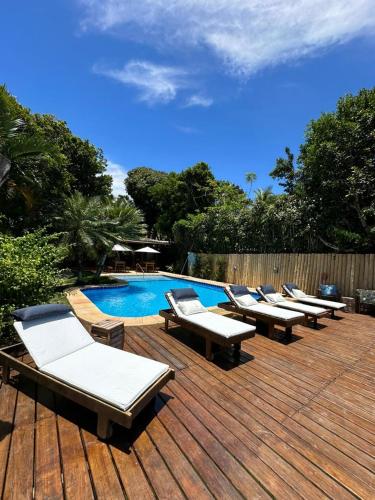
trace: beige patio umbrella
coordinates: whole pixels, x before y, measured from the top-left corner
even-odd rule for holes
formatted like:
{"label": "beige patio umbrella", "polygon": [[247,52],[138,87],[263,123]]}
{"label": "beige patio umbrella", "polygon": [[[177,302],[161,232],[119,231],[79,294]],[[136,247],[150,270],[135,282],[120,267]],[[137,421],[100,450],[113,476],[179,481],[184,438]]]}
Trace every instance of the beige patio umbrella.
{"label": "beige patio umbrella", "polygon": [[135,253],[155,254],[160,254],[160,252],[148,246],[147,246],[140,249],[135,250]]}
{"label": "beige patio umbrella", "polygon": [[161,254],[160,253],[160,252],[150,247],[147,246],[140,249],[135,250],[135,252],[140,253]]}

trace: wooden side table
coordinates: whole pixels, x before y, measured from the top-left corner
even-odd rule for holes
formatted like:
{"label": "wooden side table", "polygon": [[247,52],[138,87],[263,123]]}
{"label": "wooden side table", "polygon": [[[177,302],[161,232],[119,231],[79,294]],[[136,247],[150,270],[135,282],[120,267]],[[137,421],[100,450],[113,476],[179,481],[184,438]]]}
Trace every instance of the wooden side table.
{"label": "wooden side table", "polygon": [[91,326],[91,333],[95,340],[102,343],[122,350],[123,349],[125,333],[124,329],[124,325],[122,321],[118,320],[107,319],[99,322]]}
{"label": "wooden side table", "polygon": [[340,301],[346,304],[346,308],[344,310],[345,312],[354,313],[355,311],[355,299],[352,297],[342,297]]}

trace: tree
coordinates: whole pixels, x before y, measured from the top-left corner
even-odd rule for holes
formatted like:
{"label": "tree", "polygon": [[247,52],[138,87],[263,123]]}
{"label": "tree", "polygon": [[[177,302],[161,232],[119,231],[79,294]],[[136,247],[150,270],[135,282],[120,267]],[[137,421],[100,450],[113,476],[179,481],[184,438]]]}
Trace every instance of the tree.
{"label": "tree", "polygon": [[127,176],[124,182],[127,192],[131,197],[136,205],[144,214],[145,221],[148,227],[150,237],[154,232],[154,227],[158,218],[160,215],[160,209],[157,200],[154,199],[151,193],[151,188],[165,179],[168,174],[146,167],[138,167],[129,171]]}
{"label": "tree", "polygon": [[324,114],[316,120],[311,121],[307,129],[305,142],[301,147],[299,159],[298,184],[305,207],[306,217],[314,220],[313,229],[318,239],[326,248],[343,251],[374,251],[375,245],[375,88],[368,90],[363,89],[355,96],[349,94],[339,100],[335,112]]}
{"label": "tree", "polygon": [[97,259],[97,276],[99,276],[104,265],[105,257],[115,243],[120,243],[129,238],[138,238],[144,234],[144,227],[141,213],[132,205],[123,200],[113,200],[109,198],[102,199],[98,197],[85,198],[81,193],[77,192],[65,200],[65,206],[60,216],[56,216],[57,224],[63,235],[63,244],[69,248],[71,256],[78,265],[78,280],[82,278],[85,257]]}
{"label": "tree", "polygon": [[253,184],[256,181],[257,177],[257,176],[255,172],[248,172],[245,174],[245,178],[246,182],[250,185],[250,191],[251,191]]}
{"label": "tree", "polygon": [[0,188],[8,178],[12,164],[17,168],[20,159],[27,157],[37,158],[44,152],[52,150],[42,139],[38,134],[32,134],[32,135],[25,133],[25,123],[21,117],[17,117],[12,114],[9,104],[10,97],[6,90],[5,86],[0,86]]}
{"label": "tree", "polygon": [[279,185],[284,188],[285,192],[292,195],[295,189],[297,178],[294,163],[294,156],[291,152],[289,147],[285,147],[286,158],[282,158],[280,157],[276,159],[276,164],[275,168],[271,171],[270,176],[274,179],[279,179]]}
{"label": "tree", "polygon": [[65,196],[79,190],[88,196],[109,195],[111,191],[111,177],[105,174],[106,162],[100,149],[96,148],[91,144],[73,135],[65,123],[50,115],[33,114],[6,91],[5,87],[0,87],[0,146],[2,154],[9,159],[12,166],[7,176],[3,176],[3,184],[0,188],[0,210],[4,215],[2,222],[3,230],[18,234],[30,229],[44,226],[53,219],[53,215],[61,211]]}
{"label": "tree", "polygon": [[149,190],[153,200],[156,205],[159,215],[155,226],[159,234],[164,237],[171,238],[173,234],[173,226],[176,221],[186,218],[188,214],[199,213],[215,203],[215,190],[217,183],[209,167],[206,163],[201,162],[184,170],[180,173],[171,172],[165,176]]}

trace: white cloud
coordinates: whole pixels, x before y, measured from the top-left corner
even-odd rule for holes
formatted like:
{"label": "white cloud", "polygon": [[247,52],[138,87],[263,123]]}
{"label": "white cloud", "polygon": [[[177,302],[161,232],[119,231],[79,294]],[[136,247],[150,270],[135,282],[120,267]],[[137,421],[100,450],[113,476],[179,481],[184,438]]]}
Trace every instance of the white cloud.
{"label": "white cloud", "polygon": [[119,164],[113,162],[108,160],[108,165],[106,173],[112,176],[113,181],[112,186],[112,193],[114,196],[125,195],[126,193],[124,182],[125,177],[126,178],[127,174],[126,170]]}
{"label": "white cloud", "polygon": [[124,65],[121,69],[112,69],[99,65],[93,67],[93,72],[110,77],[124,84],[132,86],[137,88],[139,92],[139,99],[148,103],[153,104],[158,102],[167,103],[175,99],[178,91],[183,88],[188,87],[187,74],[184,69],[175,67],[159,65],[144,61],[139,61],[133,60]]}
{"label": "white cloud", "polygon": [[[167,2],[163,0],[78,0],[85,6],[85,17],[82,24],[87,28],[90,26],[103,31],[111,30],[126,36],[137,37],[140,41],[153,45],[166,46],[175,50],[182,47],[192,47],[207,48],[218,56],[234,74],[248,76],[266,67],[297,59],[313,53],[322,48],[347,41],[357,36],[374,33],[375,23],[375,13],[374,0],[171,0]],[[161,95],[170,96],[174,92],[167,90]]]}
{"label": "white cloud", "polygon": [[186,100],[185,107],[196,107],[194,106],[201,107],[206,107],[204,108],[210,107],[213,103],[213,99],[208,97],[205,97],[201,95],[192,95]]}

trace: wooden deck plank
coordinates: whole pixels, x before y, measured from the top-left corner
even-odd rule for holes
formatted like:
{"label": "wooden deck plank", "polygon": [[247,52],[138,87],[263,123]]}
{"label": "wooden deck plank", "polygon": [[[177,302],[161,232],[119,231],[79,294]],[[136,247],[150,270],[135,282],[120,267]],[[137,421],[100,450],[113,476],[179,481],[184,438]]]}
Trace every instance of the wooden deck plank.
{"label": "wooden deck plank", "polygon": [[239,362],[235,363],[228,352],[218,355],[214,363],[210,363],[203,357],[202,342],[178,326],[165,333],[162,324],[126,328],[125,349],[169,364],[176,369],[176,380],[169,383],[151,405],[137,418],[131,431],[115,426],[115,434],[108,443],[100,442],[95,435],[95,415],[88,411],[20,378],[10,385],[0,387],[0,493],[5,498],[111,498],[115,499],[190,498],[340,498],[375,498],[375,318],[360,315],[342,314],[341,320],[322,319],[319,331],[296,325],[292,342],[278,342],[257,334],[253,339],[243,342]]}
{"label": "wooden deck plank", "polygon": [[117,474],[108,445],[97,438],[98,437],[86,430],[82,430],[82,438],[85,449],[94,488],[97,499],[110,500],[116,500],[124,497],[123,489]]}
{"label": "wooden deck plank", "polygon": [[10,444],[12,436],[14,415],[15,415],[17,392],[14,388],[9,385],[2,384],[0,387],[0,498],[2,495],[8,461]]}
{"label": "wooden deck plank", "polygon": [[147,477],[133,449],[127,446],[124,448],[116,443],[110,445],[111,451],[117,467],[119,475],[125,490],[127,497],[136,499],[149,500],[156,498],[152,488],[147,479]]}
{"label": "wooden deck plank", "polygon": [[[305,443],[297,441],[301,449],[297,449],[288,443],[297,437],[288,434],[290,433],[275,422],[256,408],[243,407],[236,405],[227,397],[219,392],[215,392],[211,386],[210,391],[213,401],[229,412],[235,419],[240,424],[253,433],[273,449],[298,470],[303,470],[307,477],[316,482],[319,487],[330,495],[336,496],[339,494],[340,498],[345,498],[346,492],[335,483],[328,477],[319,473],[319,468],[311,465],[310,456],[305,457],[303,453],[298,453],[304,447]],[[204,391],[204,384],[201,383],[201,376],[194,379],[195,384]],[[240,428],[237,425],[236,429]],[[207,405],[207,400],[205,399]]]}
{"label": "wooden deck plank", "polygon": [[185,498],[182,491],[169,470],[161,455],[152,442],[147,432],[143,432],[138,438],[134,444],[134,448],[138,456],[142,463],[143,467],[156,494],[160,498],[172,498],[177,500]]}
{"label": "wooden deck plank", "polygon": [[37,390],[37,409],[35,431],[35,479],[34,494],[36,499],[43,499],[48,498],[55,499],[59,499],[63,498],[63,494],[62,473],[59,456],[59,447],[57,429],[56,416],[54,410],[54,395],[48,390],[38,385]]}
{"label": "wooden deck plank", "polygon": [[3,498],[7,500],[9,499],[32,498],[33,494],[34,466],[34,433],[35,411],[35,385],[26,379],[20,378],[18,385],[17,403],[14,422],[14,428],[12,434],[11,446],[9,452],[9,458],[4,488],[3,494]]}
{"label": "wooden deck plank", "polygon": [[64,478],[64,489],[67,500],[74,500],[77,498],[82,498],[90,500],[94,498],[94,494],[89,473],[89,469],[86,460],[79,427],[74,423],[58,414],[57,419],[60,447],[60,457],[62,465]]}
{"label": "wooden deck plank", "polygon": [[167,431],[158,418],[154,418],[148,427],[148,432],[151,438],[166,462],[169,469],[185,494],[188,498],[213,499],[213,497],[195,470]]}
{"label": "wooden deck plank", "polygon": [[[174,409],[174,415],[186,426],[188,421],[188,429],[194,428],[194,435],[198,435],[203,447],[216,465],[218,470],[229,469],[228,472],[232,482],[240,491],[245,490],[252,489],[253,492],[259,490],[258,495],[260,499],[265,494],[263,490],[260,490],[258,485],[249,474],[247,476],[245,471],[238,467],[237,469],[238,477],[233,477],[233,469],[236,469],[236,463],[230,453],[215,439],[206,433],[204,429],[189,411],[185,408],[183,409],[185,412],[181,418],[178,412],[182,408],[177,406],[177,414],[175,406],[176,402],[173,397],[173,392],[172,397],[169,403],[169,407]],[[239,494],[229,481],[224,478],[219,476],[221,485],[221,492],[231,498],[240,498]],[[136,352],[142,355],[148,355],[153,353],[154,347],[148,346],[147,352],[139,345],[133,341],[129,341]],[[168,389],[164,389],[163,392],[169,393]]]}

